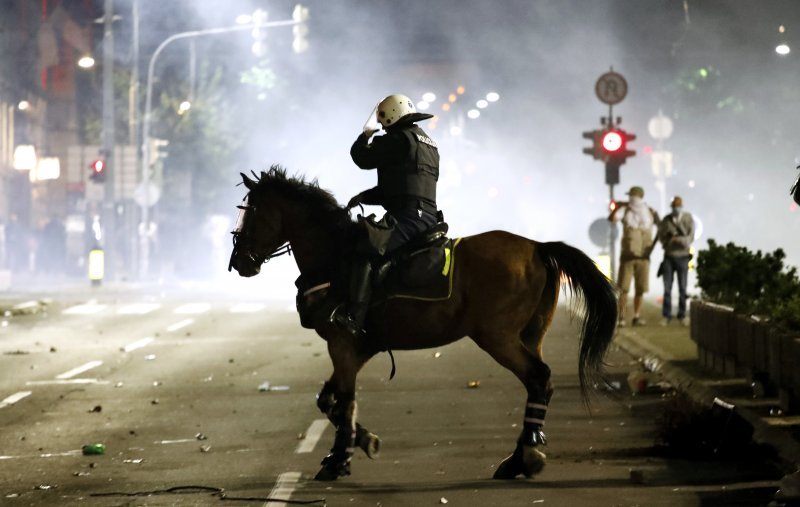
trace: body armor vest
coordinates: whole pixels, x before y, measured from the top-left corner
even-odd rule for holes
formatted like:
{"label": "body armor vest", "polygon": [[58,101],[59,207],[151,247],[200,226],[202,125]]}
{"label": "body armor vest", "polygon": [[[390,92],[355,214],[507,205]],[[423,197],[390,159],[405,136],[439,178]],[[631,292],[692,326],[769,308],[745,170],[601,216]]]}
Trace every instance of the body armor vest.
{"label": "body armor vest", "polygon": [[439,175],[439,153],[435,142],[428,137],[423,130],[415,125],[397,131],[396,135],[402,135],[408,140],[408,153],[401,159],[390,165],[378,166],[378,186],[383,198],[383,206],[389,211],[406,208],[423,209],[432,213],[436,213],[436,185]]}

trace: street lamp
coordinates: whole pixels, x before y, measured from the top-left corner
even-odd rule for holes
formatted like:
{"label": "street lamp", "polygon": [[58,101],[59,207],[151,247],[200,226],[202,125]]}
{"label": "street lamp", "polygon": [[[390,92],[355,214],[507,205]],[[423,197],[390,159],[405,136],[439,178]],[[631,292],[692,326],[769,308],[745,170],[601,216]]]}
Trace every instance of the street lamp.
{"label": "street lamp", "polygon": [[[150,129],[153,85],[155,66],[158,57],[168,44],[178,40],[254,29],[256,24],[249,23],[235,26],[183,32],[175,34],[162,41],[153,53],[148,64],[147,82],[145,97],[145,109],[142,123],[141,156],[142,193],[141,204],[142,209],[141,220],[145,227],[149,227],[149,209],[151,205],[150,172]],[[149,238],[143,236],[140,247],[139,263],[140,276],[146,276],[149,270]],[[308,16],[307,7],[297,19],[268,22],[259,25],[260,28],[269,28],[285,26],[294,26],[305,22]]]}
{"label": "street lamp", "polygon": [[78,60],[77,65],[84,69],[89,69],[95,66],[95,59],[90,55],[84,55]]}
{"label": "street lamp", "polygon": [[32,145],[17,145],[14,150],[13,159],[13,167],[17,170],[32,170],[36,168],[38,162],[35,147]]}

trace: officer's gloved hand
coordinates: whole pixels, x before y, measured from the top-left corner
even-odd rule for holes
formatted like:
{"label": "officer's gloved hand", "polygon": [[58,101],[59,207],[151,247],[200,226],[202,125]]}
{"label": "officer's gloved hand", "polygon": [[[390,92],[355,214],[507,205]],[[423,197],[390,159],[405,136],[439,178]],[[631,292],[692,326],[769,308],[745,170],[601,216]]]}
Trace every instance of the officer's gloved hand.
{"label": "officer's gloved hand", "polygon": [[374,134],[380,130],[381,129],[371,126],[365,126],[363,130],[363,135],[369,140]]}

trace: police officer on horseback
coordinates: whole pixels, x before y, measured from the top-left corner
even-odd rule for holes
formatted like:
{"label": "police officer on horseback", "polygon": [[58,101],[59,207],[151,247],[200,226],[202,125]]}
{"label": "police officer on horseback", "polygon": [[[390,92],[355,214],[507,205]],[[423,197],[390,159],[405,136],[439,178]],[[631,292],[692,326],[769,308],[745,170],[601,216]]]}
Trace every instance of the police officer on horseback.
{"label": "police officer on horseback", "polygon": [[[376,117],[386,134],[371,138],[380,129],[369,120],[351,148],[350,153],[355,165],[364,170],[377,169],[378,184],[352,198],[347,205],[348,209],[361,204],[382,206],[387,212],[377,225],[388,233],[376,243],[372,234],[371,255],[360,248],[351,272],[348,305],[337,307],[330,319],[356,337],[362,334],[371,291],[371,274],[375,258],[396,250],[414,237],[424,232],[442,220],[436,204],[436,186],[439,175],[439,155],[436,143],[415,123],[434,116],[417,112],[411,99],[403,95],[389,95],[376,106]],[[366,220],[359,216],[362,223]]]}

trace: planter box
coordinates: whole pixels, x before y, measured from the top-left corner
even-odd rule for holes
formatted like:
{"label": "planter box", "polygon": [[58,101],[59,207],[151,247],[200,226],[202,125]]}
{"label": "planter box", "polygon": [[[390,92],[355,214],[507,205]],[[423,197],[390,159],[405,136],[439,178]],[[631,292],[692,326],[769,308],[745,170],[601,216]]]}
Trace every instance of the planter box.
{"label": "planter box", "polygon": [[730,307],[694,300],[691,304],[691,339],[697,343],[700,363],[706,368],[727,376],[744,376],[751,380],[758,379],[766,383],[765,387],[768,392],[780,394],[780,405],[786,413],[800,411],[800,336],[788,335],[755,318],[735,314]]}
{"label": "planter box", "polygon": [[732,376],[736,374],[737,366],[736,358],[737,344],[735,337],[731,332],[732,323],[734,315],[731,308],[701,301],[693,300],[691,304],[691,324],[690,333],[692,340],[696,342],[702,353],[701,361],[704,366],[721,374]]}

